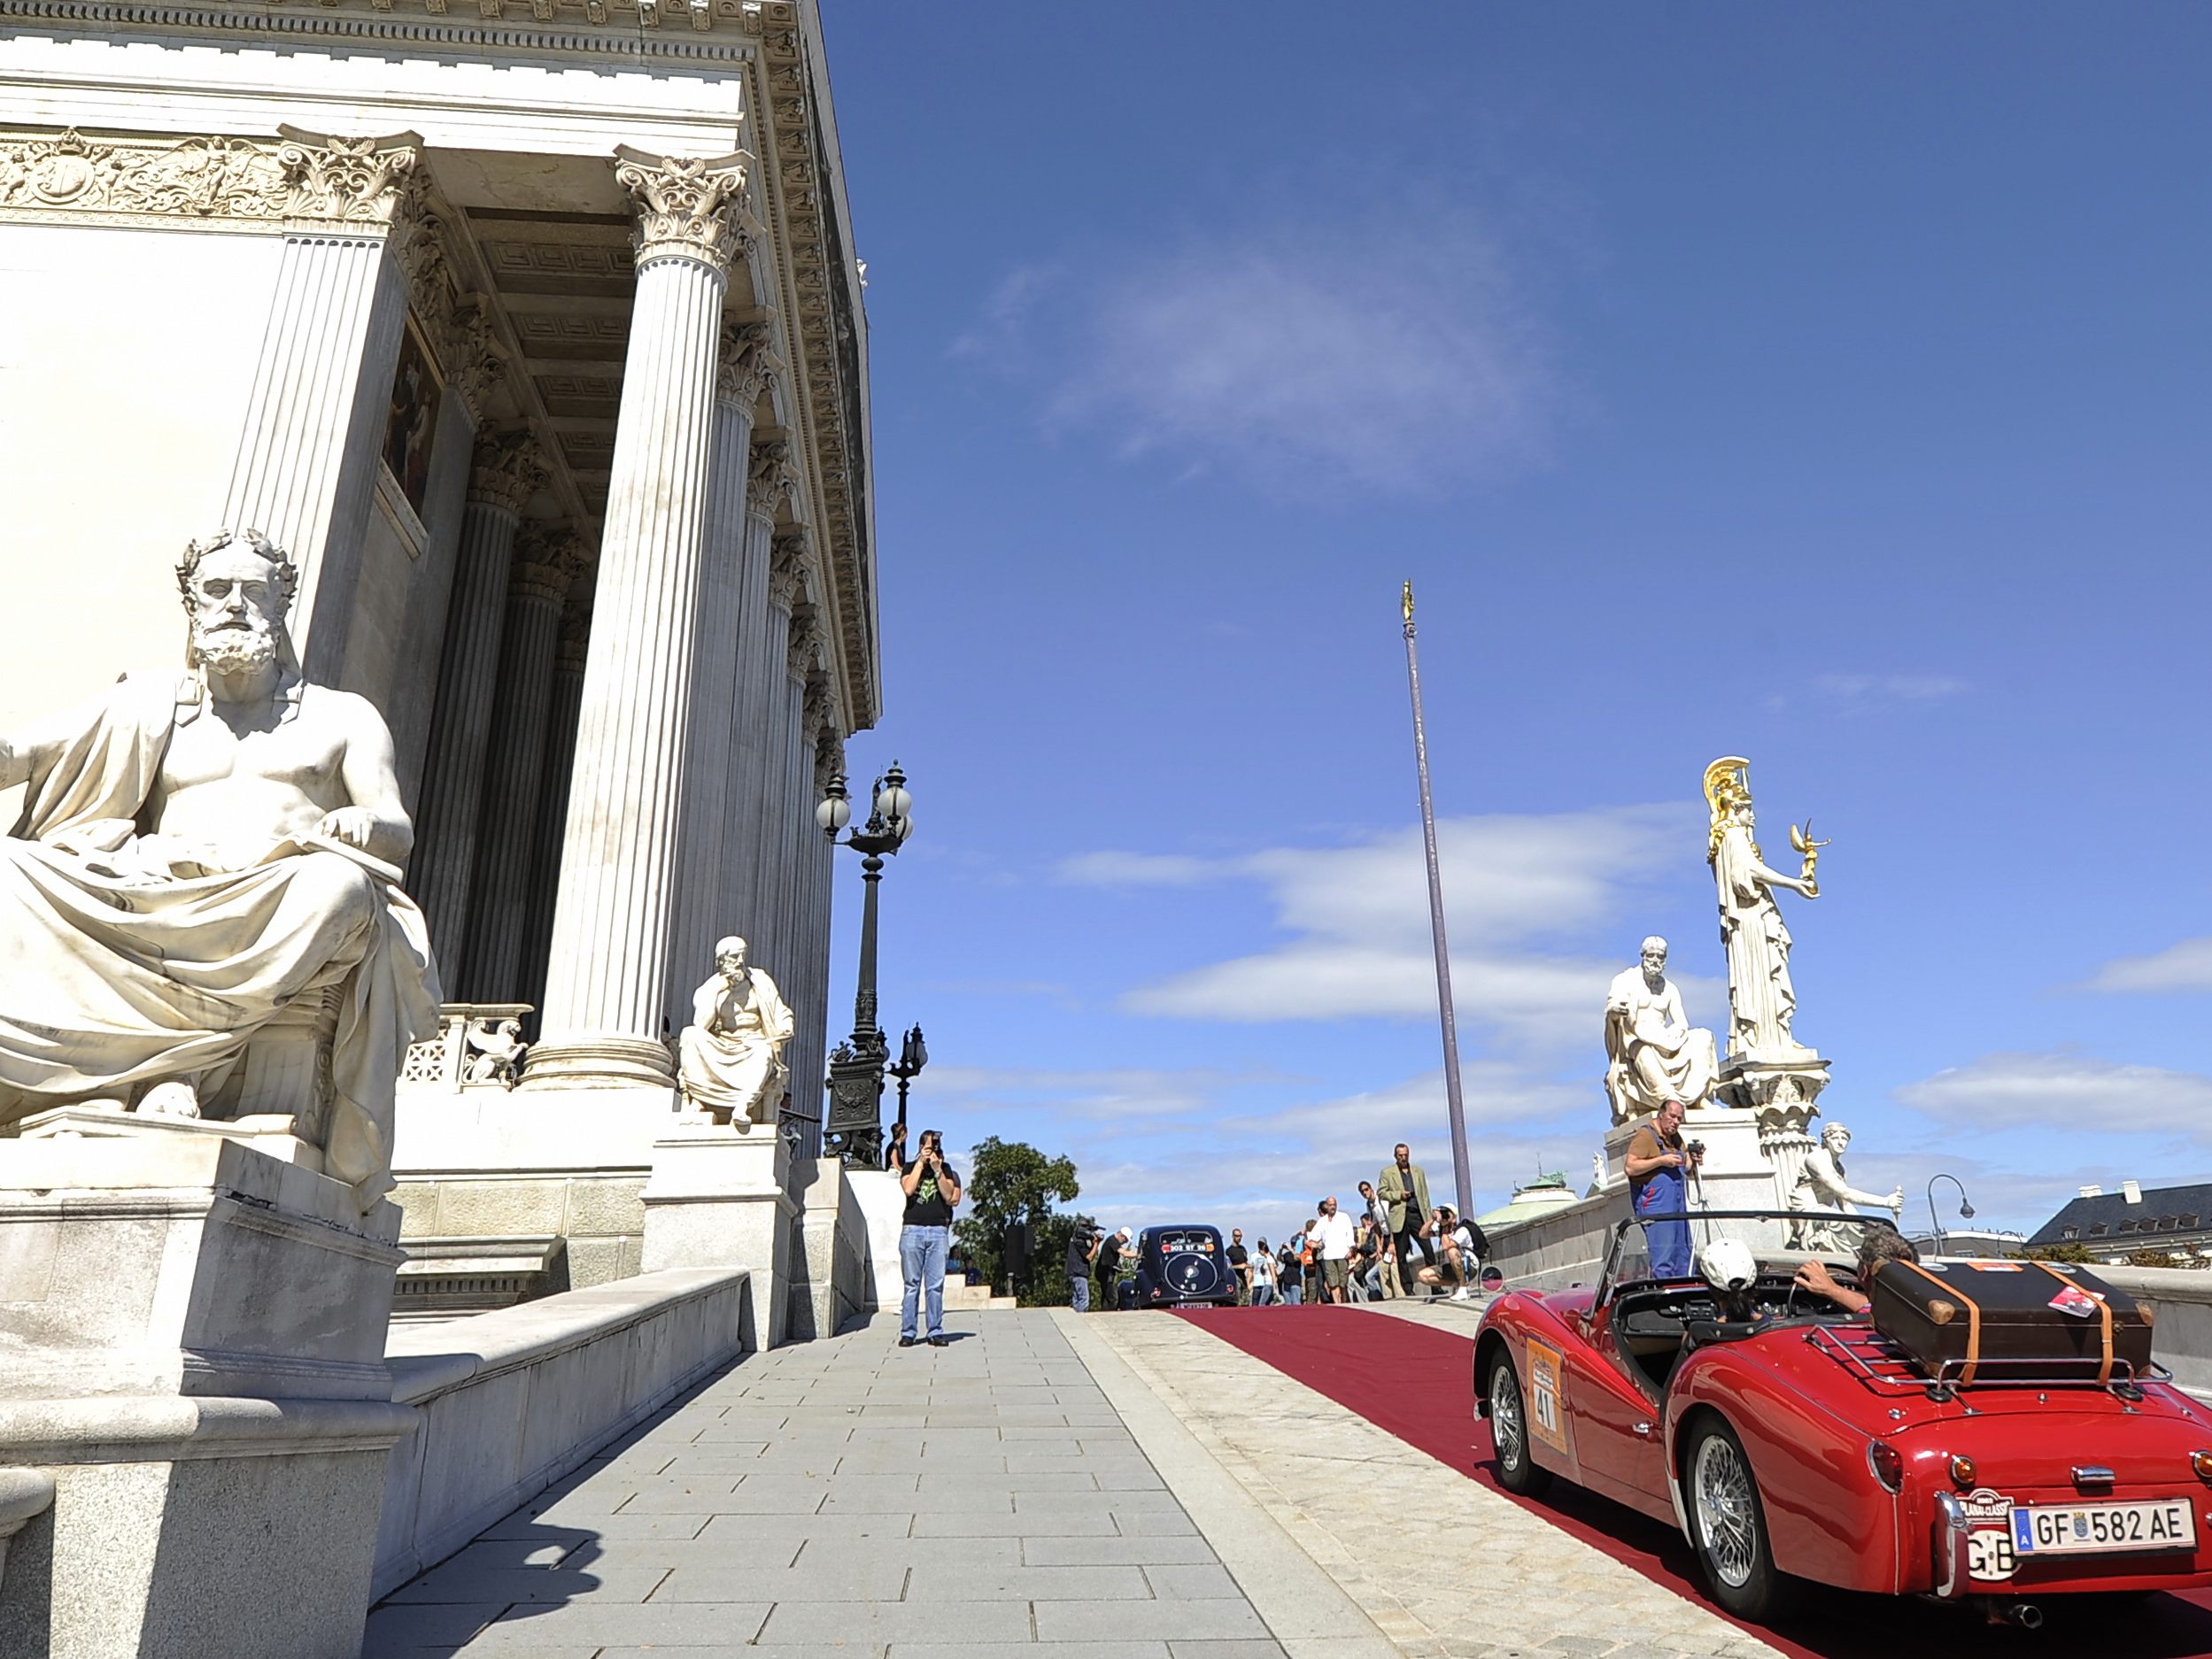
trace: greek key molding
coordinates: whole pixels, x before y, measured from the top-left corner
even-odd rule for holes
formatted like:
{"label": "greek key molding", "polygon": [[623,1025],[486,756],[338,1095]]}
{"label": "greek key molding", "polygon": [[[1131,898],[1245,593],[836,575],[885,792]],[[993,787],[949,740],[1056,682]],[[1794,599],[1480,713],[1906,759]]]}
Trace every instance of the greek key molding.
{"label": "greek key molding", "polygon": [[271,231],[354,229],[371,235],[388,234],[399,218],[420,155],[420,139],[413,134],[351,139],[280,127],[275,141],[228,135],[177,137],[128,135],[90,138],[75,128],[0,129],[0,213],[13,218],[83,218],[104,223],[183,225]]}
{"label": "greek key molding", "polygon": [[618,144],[615,179],[628,195],[638,222],[632,243],[639,269],[654,260],[672,258],[688,258],[725,274],[739,253],[754,245],[760,232],[746,205],[751,155],[739,151],[712,158],[661,157]]}

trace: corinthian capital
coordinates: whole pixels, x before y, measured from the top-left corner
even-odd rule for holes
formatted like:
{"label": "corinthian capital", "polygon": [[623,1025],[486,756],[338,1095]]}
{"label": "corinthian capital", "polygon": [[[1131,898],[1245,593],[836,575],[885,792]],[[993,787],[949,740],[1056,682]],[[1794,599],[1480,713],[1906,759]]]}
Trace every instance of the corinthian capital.
{"label": "corinthian capital", "polygon": [[468,492],[469,498],[499,506],[517,514],[537,491],[544,486],[549,475],[541,451],[527,431],[520,429],[480,435],[476,440]]}
{"label": "corinthian capital", "polygon": [[421,138],[412,132],[382,137],[347,138],[279,127],[282,140],[276,158],[290,191],[285,213],[290,218],[391,225],[401,208],[420,158]]}
{"label": "corinthian capital", "polygon": [[617,145],[616,180],[628,195],[638,224],[632,239],[638,266],[661,258],[687,258],[725,273],[741,244],[750,242],[752,225],[744,205],[750,156],[742,151],[708,159],[662,157]]}
{"label": "corinthian capital", "polygon": [[758,441],[752,445],[746,497],[746,512],[772,520],[777,504],[784,497],[795,494],[797,480],[790,442],[777,439]]}
{"label": "corinthian capital", "polygon": [[724,322],[719,345],[718,395],[724,400],[750,408],[757,401],[771,375],[781,365],[772,348],[772,329],[765,321]]}

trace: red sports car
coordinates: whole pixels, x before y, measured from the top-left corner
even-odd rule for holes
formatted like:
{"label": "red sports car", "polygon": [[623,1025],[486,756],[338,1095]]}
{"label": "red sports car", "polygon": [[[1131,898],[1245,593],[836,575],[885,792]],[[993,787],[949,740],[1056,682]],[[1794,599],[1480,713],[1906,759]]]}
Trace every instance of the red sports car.
{"label": "red sports car", "polygon": [[1984,1362],[1967,1380],[1955,1367],[1918,1363],[1866,1321],[1798,1286],[1797,1267],[1818,1258],[1845,1287],[1853,1284],[1860,1231],[1888,1222],[1773,1212],[1699,1213],[1690,1219],[1709,1266],[1713,1238],[1740,1238],[1744,1272],[1728,1281],[1654,1277],[1642,1223],[1623,1223],[1596,1288],[1504,1294],[1485,1312],[1473,1354],[1476,1411],[1489,1419],[1502,1485],[1533,1496],[1558,1476],[1682,1527],[1720,1604],[1743,1618],[1765,1621],[1783,1610],[1798,1581],[1980,1604],[1993,1616],[2038,1625],[2038,1598],[2212,1586],[2212,1413],[2162,1378],[2118,1363],[2101,1383],[2078,1367]]}

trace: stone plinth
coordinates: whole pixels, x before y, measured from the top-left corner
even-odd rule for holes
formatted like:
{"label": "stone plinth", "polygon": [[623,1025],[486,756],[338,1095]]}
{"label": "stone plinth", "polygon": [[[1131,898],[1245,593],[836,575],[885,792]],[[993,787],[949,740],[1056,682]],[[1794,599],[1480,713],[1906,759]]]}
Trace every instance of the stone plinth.
{"label": "stone plinth", "polygon": [[387,1202],[360,1216],[350,1187],[220,1135],[153,1131],[132,1136],[67,1136],[0,1144],[0,1465],[32,1470],[54,1485],[54,1501],[12,1539],[0,1593],[0,1653],[90,1659],[352,1659],[360,1647],[389,1449],[413,1428],[414,1411],[393,1404],[383,1354],[395,1267],[398,1210]]}
{"label": "stone plinth", "polygon": [[[1753,1114],[1719,1107],[1694,1109],[1685,1114],[1682,1132],[1683,1141],[1703,1141],[1706,1151],[1698,1179],[1688,1189],[1691,1208],[1703,1205],[1715,1210],[1776,1210],[1786,1207],[1787,1195],[1761,1144],[1760,1124]],[[1637,1129],[1651,1120],[1644,1117],[1610,1129],[1605,1140],[1607,1191],[1625,1184],[1626,1147]]]}
{"label": "stone plinth", "polygon": [[1829,1061],[1808,1050],[1798,1054],[1776,1057],[1731,1053],[1721,1065],[1714,1097],[1721,1104],[1752,1113],[1772,1107],[1812,1108],[1828,1082]]}
{"label": "stone plinth", "polygon": [[906,1200],[897,1175],[886,1170],[847,1169],[843,1177],[863,1217],[867,1254],[865,1279],[872,1309],[896,1308],[903,1294],[902,1271],[898,1253]]}
{"label": "stone plinth", "polygon": [[690,1118],[654,1144],[653,1170],[642,1196],[645,1213],[643,1269],[742,1267],[749,1269],[754,1341],[762,1350],[779,1345],[785,1337],[796,1204],[789,1192],[789,1150],[774,1125],[721,1125]]}

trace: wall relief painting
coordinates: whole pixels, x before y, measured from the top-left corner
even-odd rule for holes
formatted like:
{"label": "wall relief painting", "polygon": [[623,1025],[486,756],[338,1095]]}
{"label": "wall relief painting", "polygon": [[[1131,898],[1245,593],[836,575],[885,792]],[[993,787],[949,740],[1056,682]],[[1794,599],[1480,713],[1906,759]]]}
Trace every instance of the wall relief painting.
{"label": "wall relief painting", "polygon": [[383,450],[384,462],[418,519],[423,515],[433,442],[444,390],[443,379],[411,315],[399,351],[391,393]]}

